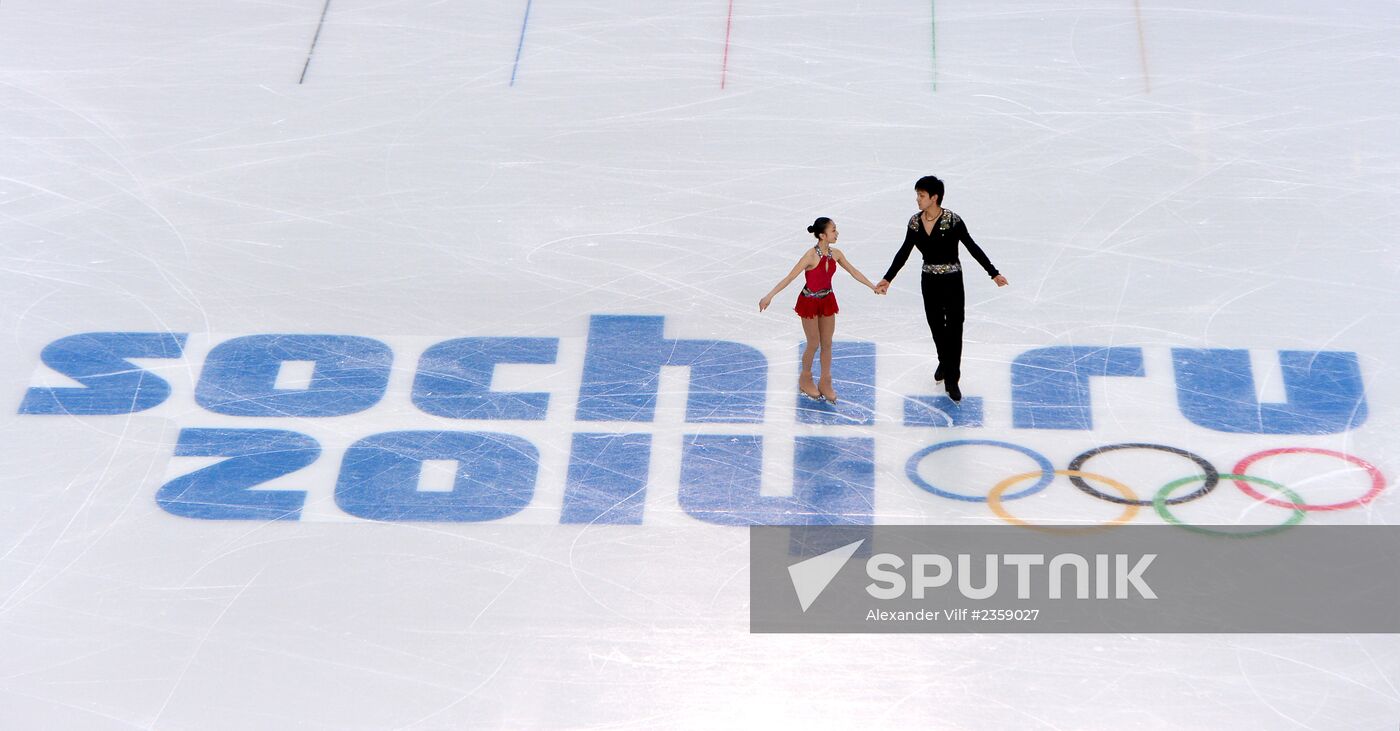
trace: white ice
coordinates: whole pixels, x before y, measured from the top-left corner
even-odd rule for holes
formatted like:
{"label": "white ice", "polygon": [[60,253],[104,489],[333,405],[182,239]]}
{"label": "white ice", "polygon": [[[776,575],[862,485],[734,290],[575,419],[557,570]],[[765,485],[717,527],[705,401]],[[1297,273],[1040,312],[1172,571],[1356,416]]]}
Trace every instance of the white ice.
{"label": "white ice", "polygon": [[[1391,480],[1400,474],[1400,361],[1396,193],[1400,192],[1400,7],[1393,2],[1090,2],[898,3],[774,0],[426,2],[2,0],[0,15],[0,324],[9,343],[0,379],[0,728],[493,728],[1394,729],[1400,721],[1400,642],[1392,635],[750,635],[746,530],[694,519],[676,500],[683,434],[763,434],[765,495],[791,490],[794,435],[861,436],[876,440],[875,522],[997,524],[985,504],[948,501],[917,488],[904,464],[921,446],[959,437],[1024,443],[1063,465],[1091,446],[1136,441],[1178,445],[1227,468],[1256,450],[1298,445],[1360,456]],[[947,200],[1012,285],[996,289],[969,258],[964,393],[983,400],[983,427],[906,427],[905,397],[936,394],[914,259],[880,298],[839,272],[837,338],[878,347],[875,424],[816,426],[796,422],[796,284],[760,315],[756,303],[812,242],[804,228],[818,215],[838,220],[843,251],[874,281],[891,261],[914,205],[913,180],[932,173],[948,182]],[[353,441],[380,431],[486,430],[523,436],[540,451],[534,499],[520,513],[489,523],[372,522],[348,516],[333,500],[339,458]],[[591,315],[664,316],[667,337],[743,342],[768,359],[768,396],[763,424],[687,424],[685,369],[664,368],[654,422],[603,425],[574,418]],[[359,414],[330,418],[229,417],[200,408],[193,391],[209,349],[231,338],[278,332],[375,337],[396,354],[385,399]],[[1285,401],[1278,351],[1354,352],[1365,387],[1365,422],[1327,435],[1223,434],[1183,418],[1171,374],[1173,348],[1249,350],[1259,401]],[[219,460],[172,455],[179,431],[192,428],[283,428],[314,436],[325,451],[315,465],[262,486],[308,493],[300,521],[195,520],[166,513],[154,499],[162,484]],[[48,343],[92,331],[188,333],[184,357],[132,361],[171,383],[169,400],[137,414],[52,416],[19,413],[28,389],[78,385],[40,361]],[[433,344],[459,337],[558,338],[555,363],[502,365],[492,387],[550,394],[548,418],[537,421],[461,421],[424,414],[409,399],[418,356]],[[1015,428],[1010,364],[1023,352],[1055,345],[1141,348],[1145,377],[1094,380],[1092,430]],[[653,436],[642,525],[561,525],[571,434],[615,429]],[[1259,469],[1318,503],[1356,499],[1368,484],[1362,470],[1327,457],[1287,456]],[[932,456],[919,470],[972,494],[1025,466],[990,448]],[[1100,522],[1119,512],[1060,481],[1016,507],[1027,521]],[[1220,502],[1190,508],[1197,522],[1276,523],[1288,514],[1221,487]],[[1180,473],[1179,459],[1135,452],[1094,463],[1133,485],[1156,486]],[[1355,509],[1308,515],[1315,524],[1391,524],[1400,516],[1389,490]],[[308,383],[312,372],[289,365],[282,387]],[[442,493],[444,474],[435,465],[420,489]]]}

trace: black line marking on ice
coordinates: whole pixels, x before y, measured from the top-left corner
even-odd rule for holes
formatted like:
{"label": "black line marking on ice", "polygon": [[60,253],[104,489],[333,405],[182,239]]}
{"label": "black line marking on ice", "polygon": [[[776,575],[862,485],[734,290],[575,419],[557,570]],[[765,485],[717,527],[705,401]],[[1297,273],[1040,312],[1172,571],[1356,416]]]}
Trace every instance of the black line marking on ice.
{"label": "black line marking on ice", "polygon": [[325,2],[306,60],[298,84],[303,84],[322,29],[329,6],[331,0],[325,0]]}

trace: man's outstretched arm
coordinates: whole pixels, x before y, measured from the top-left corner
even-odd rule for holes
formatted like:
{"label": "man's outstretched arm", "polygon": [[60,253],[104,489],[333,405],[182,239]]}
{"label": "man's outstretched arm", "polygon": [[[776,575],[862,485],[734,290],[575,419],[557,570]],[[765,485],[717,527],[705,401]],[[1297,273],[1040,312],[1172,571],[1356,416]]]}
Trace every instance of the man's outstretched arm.
{"label": "man's outstretched arm", "polygon": [[906,233],[905,241],[896,254],[889,268],[875,288],[876,294],[885,294],[892,280],[907,261],[915,245],[915,241],[911,231]]}

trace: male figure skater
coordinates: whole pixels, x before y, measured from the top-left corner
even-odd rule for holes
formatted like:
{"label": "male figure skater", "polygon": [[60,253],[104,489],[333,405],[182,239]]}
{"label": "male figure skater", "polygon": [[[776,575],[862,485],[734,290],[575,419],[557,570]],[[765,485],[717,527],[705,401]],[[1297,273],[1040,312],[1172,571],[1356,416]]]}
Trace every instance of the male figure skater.
{"label": "male figure skater", "polygon": [[923,259],[921,287],[926,316],[938,357],[934,382],[943,382],[950,398],[957,403],[962,397],[959,385],[965,298],[957,245],[962,243],[998,286],[1006,286],[1009,282],[994,267],[986,255],[972,239],[965,224],[957,214],[941,207],[944,196],[944,183],[935,176],[924,176],[915,183],[916,201],[920,211],[909,219],[904,242],[886,273],[875,289],[876,294],[886,294],[892,280],[906,262],[913,248],[919,248]]}

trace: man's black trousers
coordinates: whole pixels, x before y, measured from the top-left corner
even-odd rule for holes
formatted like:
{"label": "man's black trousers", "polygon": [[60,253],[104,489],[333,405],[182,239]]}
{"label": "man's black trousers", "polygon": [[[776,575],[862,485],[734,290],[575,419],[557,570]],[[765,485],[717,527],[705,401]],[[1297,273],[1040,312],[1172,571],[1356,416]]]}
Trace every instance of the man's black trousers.
{"label": "man's black trousers", "polygon": [[936,349],[938,361],[946,382],[955,385],[959,383],[964,315],[964,289],[961,271],[941,274],[922,273],[921,287],[926,316]]}

